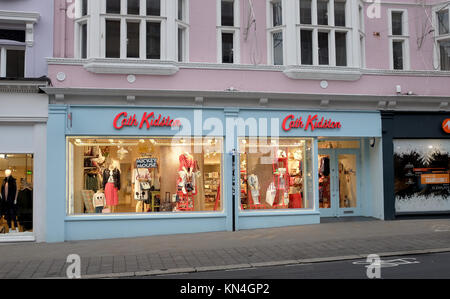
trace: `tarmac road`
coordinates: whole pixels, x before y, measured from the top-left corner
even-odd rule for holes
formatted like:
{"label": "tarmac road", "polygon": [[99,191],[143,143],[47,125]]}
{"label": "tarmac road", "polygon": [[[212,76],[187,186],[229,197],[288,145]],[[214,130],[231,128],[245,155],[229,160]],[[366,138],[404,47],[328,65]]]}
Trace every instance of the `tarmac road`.
{"label": "tarmac road", "polygon": [[[223,271],[190,273],[191,274],[164,275],[149,277],[141,277],[145,279],[253,279],[367,279],[367,264],[365,260],[347,260],[343,261],[287,266],[265,267],[248,269]],[[381,262],[382,266],[380,270],[382,279],[450,279],[450,253],[440,253],[438,254],[431,254],[410,256],[392,257],[383,257]]]}

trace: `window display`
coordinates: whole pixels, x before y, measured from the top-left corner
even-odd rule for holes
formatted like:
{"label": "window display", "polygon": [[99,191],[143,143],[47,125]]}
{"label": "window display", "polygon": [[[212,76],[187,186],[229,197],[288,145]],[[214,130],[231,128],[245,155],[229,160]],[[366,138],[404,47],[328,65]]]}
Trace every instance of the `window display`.
{"label": "window display", "polygon": [[280,139],[264,139],[249,138],[240,140],[240,167],[241,189],[241,210],[269,209],[311,209],[314,207],[313,198],[313,187],[311,171],[312,169],[312,140],[308,139],[292,139],[288,138]]}
{"label": "window display", "polygon": [[218,138],[130,138],[115,139],[103,137],[99,138],[75,138],[68,138],[69,172],[69,194],[68,215],[82,214],[139,213],[165,212],[210,211],[221,211],[223,207],[220,194],[220,189],[222,174],[222,140]]}
{"label": "window display", "polygon": [[0,234],[11,234],[25,232],[32,232],[33,228],[33,155],[29,154],[0,154],[0,181],[1,185],[0,200]]}
{"label": "window display", "polygon": [[394,140],[394,161],[395,183],[395,200],[396,212],[429,212],[450,211],[450,161],[449,157],[450,147],[450,140],[400,140]]}

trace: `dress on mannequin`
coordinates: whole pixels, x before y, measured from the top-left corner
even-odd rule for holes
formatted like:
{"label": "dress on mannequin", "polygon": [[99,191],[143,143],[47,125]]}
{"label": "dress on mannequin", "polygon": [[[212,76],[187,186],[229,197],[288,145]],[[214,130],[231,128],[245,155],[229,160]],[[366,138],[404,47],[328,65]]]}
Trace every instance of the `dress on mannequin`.
{"label": "dress on mannequin", "polygon": [[181,187],[183,194],[187,194],[189,192],[195,192],[195,174],[198,170],[198,166],[196,161],[195,161],[193,156],[186,152],[179,156],[180,165],[178,170],[179,172],[178,186]]}
{"label": "dress on mannequin", "polygon": [[105,191],[106,202],[107,206],[117,206],[118,204],[118,192],[120,189],[120,171],[116,168],[112,169],[114,170],[109,169],[105,169],[103,175],[103,188]]}

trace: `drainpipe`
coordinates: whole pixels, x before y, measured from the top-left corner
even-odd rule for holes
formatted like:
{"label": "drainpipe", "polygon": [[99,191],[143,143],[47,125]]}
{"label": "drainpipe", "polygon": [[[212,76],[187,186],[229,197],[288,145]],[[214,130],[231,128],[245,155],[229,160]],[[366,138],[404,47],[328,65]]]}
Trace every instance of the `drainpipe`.
{"label": "drainpipe", "polygon": [[67,41],[66,28],[66,24],[67,6],[66,1],[70,1],[72,2],[74,0],[58,0],[60,1],[59,10],[60,15],[59,16],[61,22],[60,31],[60,39],[59,37],[60,43],[60,50],[59,48],[61,58],[65,58],[66,56],[66,45]]}

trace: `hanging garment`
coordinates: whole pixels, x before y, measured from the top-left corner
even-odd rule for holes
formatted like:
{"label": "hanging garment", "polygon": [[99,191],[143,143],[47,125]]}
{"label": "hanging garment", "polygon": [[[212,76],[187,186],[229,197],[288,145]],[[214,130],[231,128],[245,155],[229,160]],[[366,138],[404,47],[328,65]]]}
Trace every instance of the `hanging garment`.
{"label": "hanging garment", "polygon": [[30,188],[26,188],[18,192],[17,203],[17,215],[19,223],[22,225],[25,231],[33,229],[33,192]]}
{"label": "hanging garment", "polygon": [[321,160],[320,168],[319,173],[324,176],[329,176],[330,172],[330,159],[327,157],[323,157]]}
{"label": "hanging garment", "polygon": [[270,206],[274,206],[273,205],[276,195],[276,188],[274,183],[272,182],[269,186],[266,193],[266,201]]}
{"label": "hanging garment", "polygon": [[97,174],[93,174],[90,173],[86,174],[85,183],[85,190],[91,190],[95,192],[97,192],[99,188],[99,184],[98,181]]}
{"label": "hanging garment", "polygon": [[151,181],[150,173],[148,169],[136,169],[138,168],[134,169],[132,182],[134,185],[134,198],[139,201],[146,200],[149,198],[149,194]]}
{"label": "hanging garment", "polygon": [[260,187],[258,179],[259,178],[255,175],[253,174],[248,177],[248,183],[250,187],[251,194],[253,201],[254,204],[260,204],[259,198],[260,196]]}
{"label": "hanging garment", "polygon": [[292,209],[299,209],[303,208],[302,199],[301,193],[298,193],[294,194],[290,194],[289,197],[289,203],[288,207]]}

